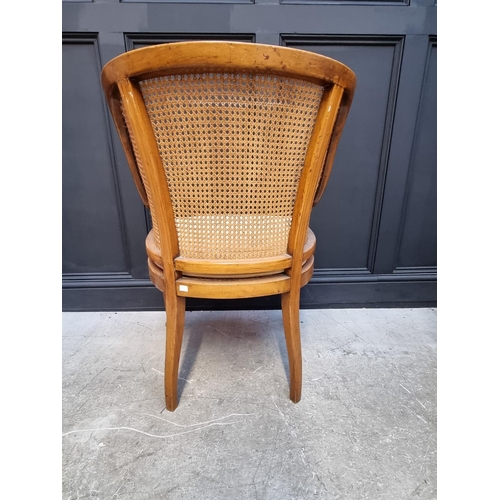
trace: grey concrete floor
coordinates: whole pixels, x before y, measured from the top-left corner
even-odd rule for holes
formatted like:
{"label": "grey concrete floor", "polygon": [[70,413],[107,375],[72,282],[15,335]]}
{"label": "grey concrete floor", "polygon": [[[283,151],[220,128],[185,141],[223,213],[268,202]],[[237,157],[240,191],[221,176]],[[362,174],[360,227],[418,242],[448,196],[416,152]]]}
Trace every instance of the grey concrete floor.
{"label": "grey concrete floor", "polygon": [[163,391],[164,312],[63,313],[63,499],[139,500],[154,499],[391,499],[436,499],[436,309],[352,309],[348,310],[301,310],[304,375],[302,401],[296,405],[288,400],[288,366],[280,311],[187,312],[180,372],[180,404],[173,414],[165,410]]}

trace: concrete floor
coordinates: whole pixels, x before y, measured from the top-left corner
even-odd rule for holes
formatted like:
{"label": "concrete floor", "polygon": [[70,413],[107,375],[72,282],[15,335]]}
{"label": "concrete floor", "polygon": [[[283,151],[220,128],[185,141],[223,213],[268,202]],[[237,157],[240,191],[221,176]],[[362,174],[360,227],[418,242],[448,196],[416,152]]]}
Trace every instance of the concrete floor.
{"label": "concrete floor", "polygon": [[188,499],[343,499],[436,499],[436,309],[353,309],[349,310],[301,310],[304,376],[302,401],[295,405],[288,400],[288,367],[280,311],[187,312],[180,376],[180,405],[173,414],[165,410],[163,388],[164,312],[92,313],[63,313],[63,500],[84,498],[105,500]]}

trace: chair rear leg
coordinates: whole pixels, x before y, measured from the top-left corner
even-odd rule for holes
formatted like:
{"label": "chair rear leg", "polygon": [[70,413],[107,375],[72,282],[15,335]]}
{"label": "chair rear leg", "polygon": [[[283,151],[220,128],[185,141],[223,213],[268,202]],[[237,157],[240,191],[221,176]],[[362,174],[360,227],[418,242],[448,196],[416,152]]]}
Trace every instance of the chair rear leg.
{"label": "chair rear leg", "polygon": [[290,375],[290,398],[294,403],[298,403],[301,399],[302,377],[302,361],[300,331],[299,306],[300,300],[300,288],[295,289],[281,295],[282,314],[288,355]]}
{"label": "chair rear leg", "polygon": [[175,294],[169,294],[165,293],[165,306],[167,315],[166,334],[165,368],[164,375],[166,409],[173,412],[177,407],[178,403],[178,383],[179,361],[183,335],[185,312],[185,297],[180,297]]}

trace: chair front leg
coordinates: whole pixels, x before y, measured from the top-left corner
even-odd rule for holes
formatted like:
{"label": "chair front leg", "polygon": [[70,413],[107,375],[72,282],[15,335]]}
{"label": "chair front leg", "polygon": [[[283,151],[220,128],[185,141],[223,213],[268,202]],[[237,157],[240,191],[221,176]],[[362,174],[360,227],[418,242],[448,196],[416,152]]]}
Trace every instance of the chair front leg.
{"label": "chair front leg", "polygon": [[164,294],[165,306],[167,316],[166,329],[166,341],[165,364],[164,378],[165,384],[165,398],[167,410],[173,411],[177,408],[178,402],[178,383],[179,361],[183,335],[185,314],[185,297],[177,296],[174,288],[173,292],[168,293],[167,290]]}
{"label": "chair front leg", "polygon": [[290,375],[290,398],[294,403],[298,403],[301,399],[302,377],[302,361],[300,331],[299,306],[300,300],[300,286],[292,288],[290,291],[281,295],[282,314],[288,355]]}

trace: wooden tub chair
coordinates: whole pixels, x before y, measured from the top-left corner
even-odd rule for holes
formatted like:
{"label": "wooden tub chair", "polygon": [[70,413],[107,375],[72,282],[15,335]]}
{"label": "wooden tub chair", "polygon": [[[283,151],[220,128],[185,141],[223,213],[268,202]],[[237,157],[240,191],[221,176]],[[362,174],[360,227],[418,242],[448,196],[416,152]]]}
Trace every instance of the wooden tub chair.
{"label": "wooden tub chair", "polygon": [[338,61],[306,51],[258,44],[225,42],[182,42],[152,46],[124,53],[106,64],[102,72],[102,85],[136,185],[143,202],[150,210],[153,228],[146,239],[149,273],[153,284],[163,292],[166,311],[165,397],[167,410],[173,411],[177,406],[178,369],[184,323],[186,297],[221,299],[255,297],[280,294],[290,373],[290,399],[296,403],[301,399],[302,368],[299,311],[300,290],[312,277],[316,239],[308,226],[312,207],[319,201],[327,185],[337,146],[354,93],[355,74]]}

